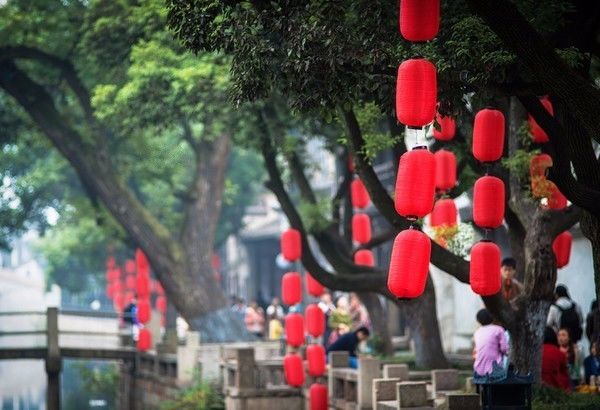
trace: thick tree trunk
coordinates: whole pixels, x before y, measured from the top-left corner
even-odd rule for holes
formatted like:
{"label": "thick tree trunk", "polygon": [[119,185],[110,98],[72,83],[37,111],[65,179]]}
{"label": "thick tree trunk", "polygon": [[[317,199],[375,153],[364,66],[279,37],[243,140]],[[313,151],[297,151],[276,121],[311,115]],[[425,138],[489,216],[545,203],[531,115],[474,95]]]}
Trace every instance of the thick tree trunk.
{"label": "thick tree trunk", "polygon": [[418,368],[436,369],[448,367],[448,363],[443,351],[437,317],[435,288],[430,276],[427,281],[425,292],[421,297],[415,299],[397,302],[401,306],[406,315],[411,336],[413,340],[415,351],[415,363]]}
{"label": "thick tree trunk", "polygon": [[146,254],[169,299],[193,328],[200,330],[204,341],[220,341],[245,339],[249,337],[241,320],[237,318],[227,309],[225,296],[212,279],[211,259],[214,228],[218,215],[223,187],[222,182],[229,144],[227,138],[219,138],[204,147],[209,150],[206,160],[199,167],[191,192],[192,196],[184,230],[180,241],[173,239],[173,232],[152,216],[120,178],[110,160],[110,155],[103,136],[93,124],[88,124],[91,138],[85,138],[60,115],[51,96],[43,87],[32,80],[11,61],[0,61],[0,85],[25,109],[49,140],[70,163],[84,185],[100,198],[113,217]]}
{"label": "thick tree trunk", "polygon": [[378,294],[363,292],[359,292],[358,295],[368,311],[371,322],[373,332],[372,336],[376,336],[380,338],[382,342],[382,353],[386,355],[393,355],[393,347],[391,339],[391,335],[388,328],[388,317],[387,312],[381,302]]}
{"label": "thick tree trunk", "polygon": [[510,333],[511,341],[510,339],[511,347],[510,361],[514,366],[516,372],[520,374],[532,374],[535,380],[539,380],[541,365],[541,356],[544,332],[546,324],[547,314],[551,303],[546,300],[539,300],[529,302],[518,311],[515,318],[517,324]]}

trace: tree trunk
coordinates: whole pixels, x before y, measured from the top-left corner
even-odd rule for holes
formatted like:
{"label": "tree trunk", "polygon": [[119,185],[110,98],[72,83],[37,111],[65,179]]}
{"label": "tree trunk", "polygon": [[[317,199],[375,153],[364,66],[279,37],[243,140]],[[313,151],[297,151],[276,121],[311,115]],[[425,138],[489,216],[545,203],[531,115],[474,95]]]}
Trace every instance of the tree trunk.
{"label": "tree trunk", "polygon": [[448,363],[443,351],[437,317],[436,300],[435,289],[430,275],[427,280],[426,288],[424,294],[420,297],[415,299],[403,301],[397,301],[398,305],[402,307],[406,315],[411,336],[414,342],[415,354],[415,363],[418,368],[432,369],[447,368]]}
{"label": "tree trunk", "polygon": [[544,333],[548,311],[551,303],[546,300],[535,300],[527,303],[517,312],[515,317],[517,325],[511,330],[510,335],[511,350],[510,353],[510,362],[515,366],[515,372],[522,374],[532,374],[535,380],[539,381],[541,365],[541,356]]}
{"label": "tree trunk", "polygon": [[393,355],[393,347],[391,339],[391,335],[388,328],[388,316],[386,311],[380,300],[379,294],[368,292],[359,292],[357,294],[362,302],[363,302],[368,312],[372,327],[373,333],[372,337],[376,336],[380,338],[382,342],[382,353],[389,356]]}

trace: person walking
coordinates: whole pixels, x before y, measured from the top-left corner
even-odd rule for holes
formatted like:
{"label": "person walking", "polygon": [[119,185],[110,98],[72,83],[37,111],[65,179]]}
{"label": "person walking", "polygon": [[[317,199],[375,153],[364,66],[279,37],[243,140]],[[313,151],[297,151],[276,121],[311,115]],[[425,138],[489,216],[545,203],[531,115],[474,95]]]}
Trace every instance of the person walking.
{"label": "person walking", "polygon": [[583,321],[583,316],[579,307],[569,296],[566,286],[562,285],[558,285],[555,290],[555,302],[550,307],[547,319],[547,325],[553,328],[556,334],[562,328],[568,329],[571,340],[575,343],[579,342],[581,339],[583,331],[582,327]]}

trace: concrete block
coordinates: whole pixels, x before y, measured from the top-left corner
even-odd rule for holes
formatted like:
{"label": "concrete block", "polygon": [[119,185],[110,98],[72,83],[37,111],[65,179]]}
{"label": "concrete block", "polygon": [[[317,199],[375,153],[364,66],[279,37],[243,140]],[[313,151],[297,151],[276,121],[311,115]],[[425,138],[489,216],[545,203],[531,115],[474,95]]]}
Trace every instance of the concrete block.
{"label": "concrete block", "polygon": [[372,399],[373,407],[376,407],[376,403],[382,401],[391,401],[396,399],[396,384],[400,382],[401,380],[397,378],[387,379],[383,378],[381,379],[373,379],[372,384]]}
{"label": "concrete block", "polygon": [[237,362],[237,366],[234,383],[235,387],[240,388],[249,388],[254,387],[254,373],[255,369],[254,348],[238,348],[235,353],[235,357]]}
{"label": "concrete block", "polygon": [[349,356],[348,352],[336,351],[331,351],[333,352],[329,352],[329,358],[328,362],[330,367],[332,368],[349,367]]}
{"label": "concrete block", "polygon": [[380,359],[367,357],[358,359],[358,367],[357,399],[358,408],[370,408],[373,406],[372,397],[372,380],[381,377],[380,368]]}
{"label": "concrete block", "polygon": [[409,369],[407,364],[387,364],[383,366],[383,378],[387,379],[396,378],[400,379],[400,381],[409,381]]}
{"label": "concrete block", "polygon": [[470,393],[476,393],[476,387],[474,383],[473,382],[473,377],[468,377],[465,382],[465,392]]}
{"label": "concrete block", "polygon": [[427,398],[426,382],[401,382],[397,384],[397,392],[398,408],[402,409],[414,407],[424,407],[428,405]]}
{"label": "concrete block", "polygon": [[447,391],[458,390],[460,389],[458,371],[454,369],[440,369],[436,370],[432,370],[431,373],[432,381],[432,385],[434,393],[441,391]]}
{"label": "concrete block", "polygon": [[478,394],[472,394],[448,393],[445,397],[444,404],[440,408],[444,410],[481,410],[480,397]]}

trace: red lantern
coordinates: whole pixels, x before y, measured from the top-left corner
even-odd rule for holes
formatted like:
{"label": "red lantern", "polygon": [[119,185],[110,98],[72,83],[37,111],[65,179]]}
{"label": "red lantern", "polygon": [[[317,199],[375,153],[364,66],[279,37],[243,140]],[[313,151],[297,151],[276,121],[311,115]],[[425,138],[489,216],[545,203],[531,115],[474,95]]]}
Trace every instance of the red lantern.
{"label": "red lantern", "polygon": [[321,309],[317,304],[311,304],[306,307],[305,312],[306,323],[307,333],[314,337],[319,337],[324,333],[325,329],[325,317],[324,313]]}
{"label": "red lantern", "polygon": [[478,179],[474,184],[473,199],[473,219],[476,225],[482,228],[492,229],[499,227],[502,223],[504,218],[505,196],[505,189],[503,181],[497,177],[489,176],[485,176]]}
{"label": "red lantern", "polygon": [[153,291],[158,295],[164,295],[165,293],[163,288],[161,284],[158,280],[155,280],[152,282],[153,286]]}
{"label": "red lantern", "polygon": [[483,109],[476,114],[474,122],[472,148],[473,154],[480,162],[493,162],[499,160],[502,155],[504,147],[505,119],[501,111],[493,109]]}
{"label": "red lantern", "polygon": [[358,178],[351,181],[351,203],[354,208],[365,208],[369,205],[370,199],[368,192],[362,181]]}
{"label": "red lantern", "polygon": [[352,218],[352,240],[360,244],[364,244],[368,243],[371,239],[371,222],[370,217],[366,214],[355,214]]}
{"label": "red lantern", "polygon": [[561,210],[567,207],[567,198],[563,195],[555,184],[551,182],[550,189],[550,193],[547,204],[548,208],[555,210]]}
{"label": "red lantern", "polygon": [[290,305],[294,305],[300,303],[302,299],[302,283],[300,274],[297,272],[289,272],[283,275],[281,288],[282,296],[283,303]]}
{"label": "red lantern", "polygon": [[399,21],[400,31],[402,35],[406,40],[414,42],[421,42],[431,40],[437,35],[439,29],[440,15],[440,4],[439,0],[401,0],[400,4]]}
{"label": "red lantern", "polygon": [[420,218],[430,213],[433,207],[435,192],[435,157],[428,149],[416,148],[403,154],[400,159],[395,189],[395,209],[401,215],[408,218]]}
{"label": "red lantern", "polygon": [[469,279],[472,290],[477,294],[484,296],[488,296],[493,295],[499,292],[501,287],[501,278],[500,274],[501,262],[501,252],[499,247],[494,243],[488,240],[482,240],[473,246],[471,250],[470,271]]}
{"label": "red lantern", "polygon": [[322,384],[314,383],[310,386],[309,393],[309,399],[310,405],[309,410],[328,410],[328,391],[327,386]]}
{"label": "red lantern", "polygon": [[144,298],[149,297],[150,293],[150,279],[147,273],[141,273],[139,271],[136,277],[136,289],[137,293],[140,298]]}
{"label": "red lantern", "polygon": [[310,376],[315,377],[319,377],[324,374],[326,365],[325,360],[326,356],[326,352],[323,346],[319,344],[309,344],[306,349],[306,356],[308,363],[308,372]]}
{"label": "red lantern", "polygon": [[552,245],[553,251],[556,257],[557,268],[562,268],[569,263],[572,244],[572,236],[569,231],[564,231],[555,238]]}
{"label": "red lantern", "polygon": [[125,301],[125,295],[121,292],[115,292],[113,296],[113,306],[116,312],[122,312],[124,307]]}
{"label": "red lantern", "polygon": [[307,290],[309,294],[315,297],[319,297],[323,294],[325,289],[323,285],[314,278],[312,276],[309,272],[306,272],[306,276]]}
{"label": "red lantern", "polygon": [[304,342],[304,320],[302,315],[298,313],[289,313],[285,319],[285,329],[286,343],[290,346],[296,347],[301,346]]}
{"label": "red lantern", "polygon": [[301,257],[302,251],[301,235],[299,231],[295,229],[291,228],[283,232],[281,236],[281,250],[284,258],[291,262],[297,261]]}
{"label": "red lantern", "polygon": [[374,256],[371,250],[363,249],[357,251],[354,255],[354,260],[355,264],[360,265],[372,267],[376,265],[375,264]]}
{"label": "red lantern", "polygon": [[434,153],[435,163],[435,185],[438,190],[445,191],[454,188],[456,184],[456,178],[457,164],[455,155],[450,151],[442,149]]}
{"label": "red lantern", "polygon": [[439,132],[434,126],[433,135],[436,140],[441,141],[448,141],[452,140],[455,134],[456,130],[456,123],[454,118],[450,116],[443,116],[436,112],[436,121],[440,128]]}
{"label": "red lantern", "polygon": [[119,293],[123,291],[123,287],[121,282],[117,279],[112,282],[112,289],[113,293]]}
{"label": "red lantern", "polygon": [[[530,115],[528,115],[528,120],[533,141],[536,143],[545,143],[549,141],[548,135],[546,133],[537,123],[534,118]],[[540,102],[551,115],[553,115],[553,107],[550,101],[547,97],[542,97],[544,98],[540,98]]]}
{"label": "red lantern", "polygon": [[165,313],[167,309],[167,300],[165,296],[158,296],[156,299],[155,303],[156,309],[157,310],[162,313]]}
{"label": "red lantern", "polygon": [[105,290],[106,296],[110,299],[112,299],[114,297],[114,293],[113,286],[112,287],[113,282],[110,282],[106,284]]}
{"label": "red lantern", "polygon": [[135,289],[136,285],[136,280],[134,275],[127,275],[125,279],[125,285],[127,289]]}
{"label": "red lantern", "polygon": [[436,69],[434,65],[426,59],[422,58],[417,58],[404,61],[399,67],[398,71],[396,93],[396,114],[399,122],[410,127],[420,128],[432,122],[436,112],[437,88]]}
{"label": "red lantern", "polygon": [[130,259],[127,259],[125,263],[125,272],[128,274],[135,274],[136,272],[136,264],[134,260]]}
{"label": "red lantern", "polygon": [[113,269],[111,269],[107,271],[106,276],[107,281],[110,282],[114,282],[120,280],[121,271],[117,268]]}
{"label": "red lantern", "polygon": [[453,199],[447,199],[441,199],[436,202],[430,217],[430,224],[432,227],[443,226],[453,226],[457,224],[457,209]]}
{"label": "red lantern", "polygon": [[139,333],[139,335],[137,343],[137,349],[142,352],[148,351],[151,348],[152,344],[152,336],[149,330],[145,328],[142,328]]}
{"label": "red lantern", "polygon": [[422,232],[415,229],[408,229],[399,233],[395,239],[393,246],[387,284],[390,292],[399,298],[415,298],[421,295],[425,288],[428,273],[431,250],[431,243],[429,237]]}
{"label": "red lantern", "polygon": [[151,315],[151,307],[149,299],[145,298],[141,298],[138,300],[137,311],[137,318],[139,322],[143,324],[147,323],[150,319]]}
{"label": "red lantern", "polygon": [[284,370],[284,374],[287,384],[293,387],[301,387],[304,383],[304,370],[303,366],[302,359],[298,354],[292,354],[294,353],[285,355],[283,364]]}
{"label": "red lantern", "polygon": [[124,303],[127,305],[131,303],[135,297],[135,293],[133,291],[129,290],[124,293]]}
{"label": "red lantern", "polygon": [[107,259],[106,263],[106,267],[108,270],[113,269],[116,267],[116,262],[114,257],[113,256],[109,256]]}
{"label": "red lantern", "polygon": [[139,275],[140,272],[149,275],[149,263],[146,256],[142,250],[141,249],[137,249],[135,253],[135,256],[137,271]]}

